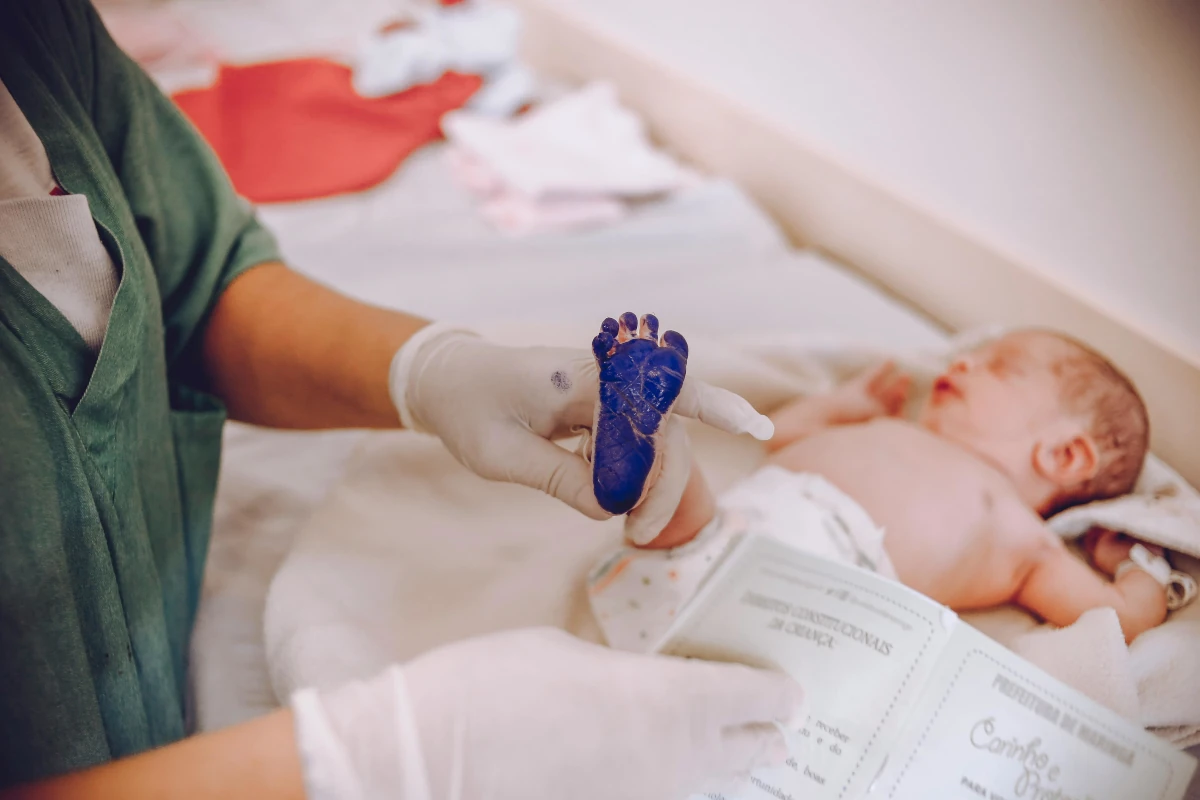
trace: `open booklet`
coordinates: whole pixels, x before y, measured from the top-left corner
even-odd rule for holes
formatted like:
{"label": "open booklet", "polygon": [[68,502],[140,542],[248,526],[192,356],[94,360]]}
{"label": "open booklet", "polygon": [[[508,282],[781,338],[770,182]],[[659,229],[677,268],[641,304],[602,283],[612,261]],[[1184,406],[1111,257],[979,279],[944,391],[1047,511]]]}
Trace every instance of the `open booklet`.
{"label": "open booklet", "polygon": [[1195,768],[1194,759],[1052,677],[958,619],[952,611],[905,586],[869,572],[803,553],[767,537],[747,536],[735,544],[655,648],[663,653],[781,669],[795,677],[806,690],[806,720],[790,736],[787,766],[755,772],[738,800],[838,800],[864,797],[903,800],[1180,800]]}

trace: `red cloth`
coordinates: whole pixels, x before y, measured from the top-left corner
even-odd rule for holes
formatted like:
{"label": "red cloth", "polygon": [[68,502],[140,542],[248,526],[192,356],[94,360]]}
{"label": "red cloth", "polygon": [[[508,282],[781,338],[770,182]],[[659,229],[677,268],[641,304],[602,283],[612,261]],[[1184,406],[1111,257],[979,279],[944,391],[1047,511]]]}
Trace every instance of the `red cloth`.
{"label": "red cloth", "polygon": [[239,66],[223,66],[213,87],[174,94],[173,98],[215,150],[239,193],[256,203],[297,201],[364,190],[386,179],[409,154],[422,145],[440,137],[439,121],[444,113],[462,106],[483,83],[479,77],[447,73],[435,82],[382,98],[365,98],[354,92],[350,68],[322,59],[303,59]]}

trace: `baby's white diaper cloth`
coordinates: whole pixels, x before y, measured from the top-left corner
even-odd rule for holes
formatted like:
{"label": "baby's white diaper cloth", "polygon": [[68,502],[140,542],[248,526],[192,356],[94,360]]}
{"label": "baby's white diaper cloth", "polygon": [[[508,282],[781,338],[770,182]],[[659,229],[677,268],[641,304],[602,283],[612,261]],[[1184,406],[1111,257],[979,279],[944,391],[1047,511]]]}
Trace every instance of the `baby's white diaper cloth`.
{"label": "baby's white diaper cloth", "polygon": [[656,644],[685,604],[694,596],[731,546],[744,535],[766,535],[813,554],[895,578],[895,571],[884,548],[884,532],[856,502],[819,475],[795,472],[767,465],[735,485],[720,497],[718,514],[691,542],[670,550],[647,550],[626,546],[600,562],[588,576],[587,589],[591,609],[610,647],[643,652]]}

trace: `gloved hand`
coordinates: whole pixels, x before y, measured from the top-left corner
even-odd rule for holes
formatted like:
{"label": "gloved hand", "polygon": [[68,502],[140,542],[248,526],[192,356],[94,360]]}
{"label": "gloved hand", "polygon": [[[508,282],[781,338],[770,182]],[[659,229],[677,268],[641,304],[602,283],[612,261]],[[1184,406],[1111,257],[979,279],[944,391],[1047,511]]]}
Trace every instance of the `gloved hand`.
{"label": "gloved hand", "polygon": [[575,800],[681,800],[691,792],[719,790],[758,765],[782,765],[788,751],[774,720],[796,722],[802,696],[798,685],[782,674],[740,666],[634,654],[588,644],[556,629],[534,629],[496,634],[439,648],[402,667],[391,667],[373,679],[326,692],[303,690],[292,697],[296,732],[309,800],[527,800],[531,798],[571,798]]}
{"label": "gloved hand", "polygon": [[[584,458],[551,442],[592,427],[598,400],[598,373],[593,354],[587,349],[503,346],[486,341],[468,331],[434,324],[419,331],[394,357],[390,378],[391,395],[405,428],[437,434],[457,460],[484,478],[518,483],[544,491],[594,519],[609,518],[594,497],[590,466]],[[687,483],[691,465],[690,446],[685,428],[676,416],[691,417],[733,434],[750,433],[762,441],[771,437],[774,425],[739,396],[688,376],[662,433],[663,454],[660,475],[642,502],[626,518],[626,536],[637,545],[652,541],[673,516]]]}

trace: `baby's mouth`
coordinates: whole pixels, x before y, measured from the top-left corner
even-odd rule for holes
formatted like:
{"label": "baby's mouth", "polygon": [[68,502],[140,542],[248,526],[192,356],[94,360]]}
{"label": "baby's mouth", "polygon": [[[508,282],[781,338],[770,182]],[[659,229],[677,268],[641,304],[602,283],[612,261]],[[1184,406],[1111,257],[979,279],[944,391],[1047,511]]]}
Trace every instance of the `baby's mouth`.
{"label": "baby's mouth", "polygon": [[958,386],[947,376],[940,376],[935,381],[933,387],[933,393],[935,398],[939,400],[945,400],[951,397],[962,398],[962,393]]}

